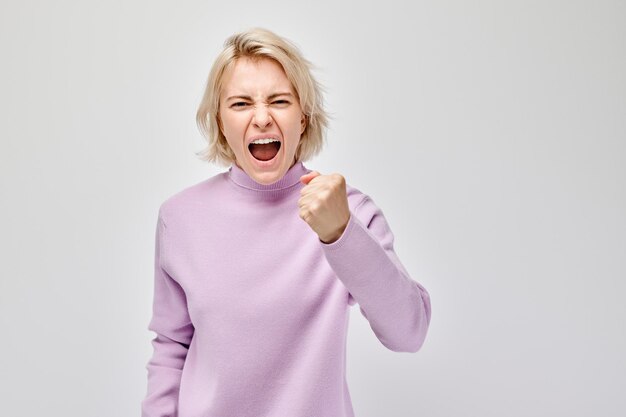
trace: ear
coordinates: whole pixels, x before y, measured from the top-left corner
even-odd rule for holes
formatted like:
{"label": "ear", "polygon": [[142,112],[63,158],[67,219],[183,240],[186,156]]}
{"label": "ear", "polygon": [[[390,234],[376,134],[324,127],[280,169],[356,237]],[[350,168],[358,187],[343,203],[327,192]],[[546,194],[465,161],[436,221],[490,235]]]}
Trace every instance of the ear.
{"label": "ear", "polygon": [[301,130],[300,134],[302,134],[306,128],[307,122],[307,117],[303,112],[301,120]]}

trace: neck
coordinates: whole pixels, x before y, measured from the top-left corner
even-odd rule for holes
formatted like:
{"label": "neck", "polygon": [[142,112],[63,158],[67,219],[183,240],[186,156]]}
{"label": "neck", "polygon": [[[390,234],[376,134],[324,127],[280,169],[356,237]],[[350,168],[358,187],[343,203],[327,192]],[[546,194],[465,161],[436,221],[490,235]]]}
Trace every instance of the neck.
{"label": "neck", "polygon": [[232,182],[243,189],[260,196],[275,197],[287,194],[298,188],[298,184],[304,185],[300,181],[300,177],[311,171],[303,165],[302,161],[295,161],[287,171],[283,177],[271,184],[262,184],[257,182],[251,177],[235,162],[229,167],[228,176]]}

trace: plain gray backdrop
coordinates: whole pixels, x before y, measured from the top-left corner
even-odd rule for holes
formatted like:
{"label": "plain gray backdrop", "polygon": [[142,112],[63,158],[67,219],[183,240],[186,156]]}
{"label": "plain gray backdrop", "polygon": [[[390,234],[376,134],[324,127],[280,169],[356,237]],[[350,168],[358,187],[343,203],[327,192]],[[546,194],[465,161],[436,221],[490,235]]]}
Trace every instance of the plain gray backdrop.
{"label": "plain gray backdrop", "polygon": [[1,1],[0,6],[0,67],[2,270],[0,281],[0,403],[5,416],[138,416],[146,388],[153,333],[147,330],[152,308],[154,234],[159,203],[172,194],[225,169],[203,163],[193,154],[205,145],[194,121],[211,63],[230,34],[254,26],[265,27],[293,41],[317,67],[315,74],[327,90],[326,103],[333,116],[326,150],[304,165],[324,173],[338,172],[380,205],[395,235],[395,249],[406,268],[431,293],[433,313],[427,340],[419,353],[395,353],[384,348],[356,307],[352,308],[348,345],[348,381],[357,417],[451,416],[622,416],[626,414],[626,306],[626,3],[615,1],[491,1],[385,2],[133,1]]}

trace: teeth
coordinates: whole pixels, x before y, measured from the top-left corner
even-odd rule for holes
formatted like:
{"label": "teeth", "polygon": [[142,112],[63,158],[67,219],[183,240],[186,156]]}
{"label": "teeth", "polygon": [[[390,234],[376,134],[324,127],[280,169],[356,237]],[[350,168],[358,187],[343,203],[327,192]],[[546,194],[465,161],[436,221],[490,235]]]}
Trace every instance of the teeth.
{"label": "teeth", "polygon": [[251,143],[258,144],[265,144],[273,142],[280,142],[276,139],[272,138],[266,138],[262,139],[257,139],[251,142]]}

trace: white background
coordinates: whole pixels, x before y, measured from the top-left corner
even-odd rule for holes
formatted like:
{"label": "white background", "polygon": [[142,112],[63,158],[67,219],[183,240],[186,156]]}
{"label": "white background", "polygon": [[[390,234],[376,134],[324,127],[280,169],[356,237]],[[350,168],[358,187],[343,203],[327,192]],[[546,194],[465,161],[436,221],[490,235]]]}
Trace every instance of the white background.
{"label": "white background", "polygon": [[394,416],[623,416],[626,412],[626,303],[626,3],[615,1],[514,1],[364,2],[157,1],[2,1],[0,8],[1,262],[0,295],[0,403],[5,416],[138,416],[144,394],[153,333],[147,330],[152,302],[154,235],[158,205],[168,196],[225,169],[203,163],[193,154],[205,145],[194,121],[210,66],[229,34],[258,25],[293,40],[318,68],[316,76],[327,89],[328,110],[333,113],[327,149],[305,165],[322,173],[339,172],[381,206],[395,236],[395,249],[406,268],[431,293],[433,314],[427,341],[418,353],[395,353],[382,346],[356,307],[352,308],[348,348],[348,380],[357,417]]}

